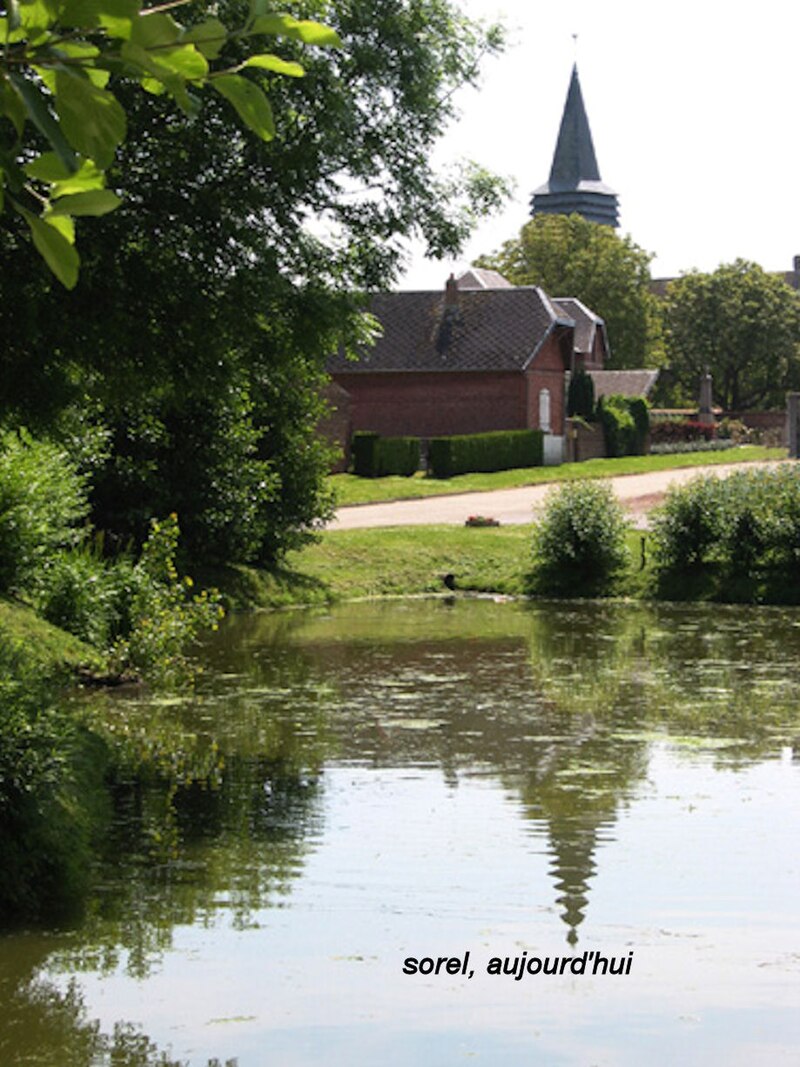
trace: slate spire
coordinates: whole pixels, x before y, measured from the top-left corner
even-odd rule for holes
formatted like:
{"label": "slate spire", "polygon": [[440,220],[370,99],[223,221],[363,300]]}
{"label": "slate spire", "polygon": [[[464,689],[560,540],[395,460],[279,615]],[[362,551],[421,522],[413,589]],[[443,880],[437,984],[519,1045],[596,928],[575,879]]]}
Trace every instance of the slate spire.
{"label": "slate spire", "polygon": [[583,101],[576,64],[573,69],[548,182],[534,191],[531,203],[531,214],[578,214],[590,221],[618,227],[618,205],[616,193],[601,181],[590,129]]}

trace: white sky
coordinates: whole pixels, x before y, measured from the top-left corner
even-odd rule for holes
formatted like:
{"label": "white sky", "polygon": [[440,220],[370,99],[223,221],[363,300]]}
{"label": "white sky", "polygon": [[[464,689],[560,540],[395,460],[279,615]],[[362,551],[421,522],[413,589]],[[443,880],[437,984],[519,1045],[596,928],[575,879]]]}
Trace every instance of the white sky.
{"label": "white sky", "polygon": [[691,269],[709,270],[740,257],[756,261],[769,270],[790,270],[800,239],[800,0],[762,0],[758,3],[709,0],[602,0],[460,0],[459,7],[472,17],[492,21],[501,16],[508,28],[509,47],[502,57],[486,60],[481,89],[464,91],[457,100],[462,116],[442,143],[439,161],[469,158],[516,181],[515,199],[502,214],[482,224],[459,262],[431,262],[415,248],[400,288],[440,288],[451,270],[458,272],[479,254],[493,252],[528,220],[531,191],[547,180],[575,55],[602,180],[619,193],[621,232],[656,256],[651,265],[653,277],[672,276]]}

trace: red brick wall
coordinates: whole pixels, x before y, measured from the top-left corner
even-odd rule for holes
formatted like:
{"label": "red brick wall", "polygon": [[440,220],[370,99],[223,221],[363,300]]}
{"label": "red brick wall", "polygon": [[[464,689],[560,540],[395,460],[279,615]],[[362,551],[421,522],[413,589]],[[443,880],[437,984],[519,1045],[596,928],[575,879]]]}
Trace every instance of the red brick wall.
{"label": "red brick wall", "polygon": [[347,390],[351,398],[350,415],[353,430],[371,430],[385,436],[415,436],[426,438],[440,435],[463,434],[509,429],[539,428],[539,391],[546,387],[550,392],[551,432],[563,434],[564,409],[565,338],[551,335],[536,355],[533,369],[526,372],[341,372],[333,375],[334,381]]}
{"label": "red brick wall", "polygon": [[562,339],[551,335],[537,354],[532,369],[527,372],[528,390],[528,427],[539,429],[539,392],[546,387],[550,393],[550,426],[552,434],[562,435],[565,410],[565,394],[564,390],[565,370],[565,351]]}
{"label": "red brick wall", "polygon": [[522,373],[404,372],[370,373],[334,374],[335,381],[347,390],[351,398],[350,414],[353,430],[373,430],[385,436],[408,435],[426,438],[439,435],[475,433],[493,430],[526,428],[526,379]]}

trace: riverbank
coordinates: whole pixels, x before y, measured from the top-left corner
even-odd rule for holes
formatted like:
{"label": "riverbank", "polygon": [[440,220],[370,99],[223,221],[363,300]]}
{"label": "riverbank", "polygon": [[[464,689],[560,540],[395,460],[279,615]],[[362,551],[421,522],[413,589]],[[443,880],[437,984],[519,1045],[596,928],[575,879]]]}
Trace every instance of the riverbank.
{"label": "riverbank", "polygon": [[0,672],[6,661],[15,663],[14,675],[25,674],[37,677],[41,682],[55,684],[66,683],[82,674],[102,673],[105,669],[105,658],[95,649],[72,635],[45,621],[28,606],[19,601],[0,596],[0,648],[2,652]]}

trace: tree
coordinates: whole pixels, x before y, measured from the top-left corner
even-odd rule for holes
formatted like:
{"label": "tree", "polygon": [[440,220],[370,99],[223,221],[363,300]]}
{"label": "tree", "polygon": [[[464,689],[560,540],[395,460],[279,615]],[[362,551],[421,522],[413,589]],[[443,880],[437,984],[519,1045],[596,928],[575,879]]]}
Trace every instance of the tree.
{"label": "tree", "polygon": [[714,400],[725,409],[734,410],[784,405],[786,389],[797,388],[800,381],[800,296],[778,277],[767,273],[755,263],[737,260],[731,264],[721,266],[711,274],[691,272],[669,284],[665,304],[665,322],[668,361],[678,388],[685,398],[696,398],[701,376],[708,372],[712,375]]}
{"label": "tree", "polygon": [[[83,234],[81,280],[72,292],[64,291],[32,258],[19,255],[25,236],[20,221],[0,241],[0,271],[5,297],[0,303],[0,412],[40,429],[77,405],[109,429],[108,454],[94,474],[94,522],[121,537],[143,537],[150,516],[176,511],[192,554],[202,559],[274,562],[327,513],[324,480],[328,455],[314,433],[327,353],[362,341],[371,324],[362,314],[362,291],[390,285],[403,258],[402,237],[421,230],[433,255],[456,252],[477,212],[498,198],[498,185],[479,170],[443,179],[430,166],[431,149],[452,113],[452,93],[477,77],[479,59],[500,47],[497,35],[481,31],[444,0],[392,0],[377,7],[368,0],[342,0],[324,11],[344,47],[305,56],[305,78],[268,81],[276,116],[276,137],[268,143],[231,129],[224,99],[210,96],[195,120],[125,84],[118,91],[130,132],[108,173],[124,202]],[[302,43],[289,38],[281,42],[281,59],[294,62]],[[222,4],[219,17],[233,24],[236,5]]]}
{"label": "tree", "polygon": [[506,242],[498,253],[479,259],[478,264],[498,271],[516,285],[539,285],[551,296],[576,298],[605,320],[611,353],[608,368],[625,368],[657,365],[661,358],[660,326],[657,301],[650,292],[650,255],[635,244],[630,237],[620,237],[610,227],[590,222],[574,214],[570,216],[552,215],[536,216],[521,228],[519,237]]}
{"label": "tree", "polygon": [[5,16],[0,16],[0,118],[6,119],[5,143],[0,143],[0,213],[6,203],[26,222],[36,249],[62,284],[71,289],[78,279],[79,257],[75,247],[74,216],[101,216],[115,209],[120,201],[113,191],[105,189],[105,175],[128,131],[125,110],[108,84],[112,76],[136,83],[151,94],[167,93],[188,117],[199,112],[197,91],[210,84],[234,108],[242,122],[265,141],[273,138],[275,130],[270,104],[257,81],[238,73],[245,68],[302,78],[303,67],[271,53],[244,55],[235,63],[222,61],[216,70],[211,66],[228,47],[250,37],[280,36],[318,45],[340,45],[336,32],[318,23],[266,12],[263,0],[254,0],[240,28],[230,31],[216,15],[216,4],[211,18],[192,18],[188,28],[177,22],[167,10],[187,6],[191,0],[178,0],[143,10],[141,0],[8,0]]}

